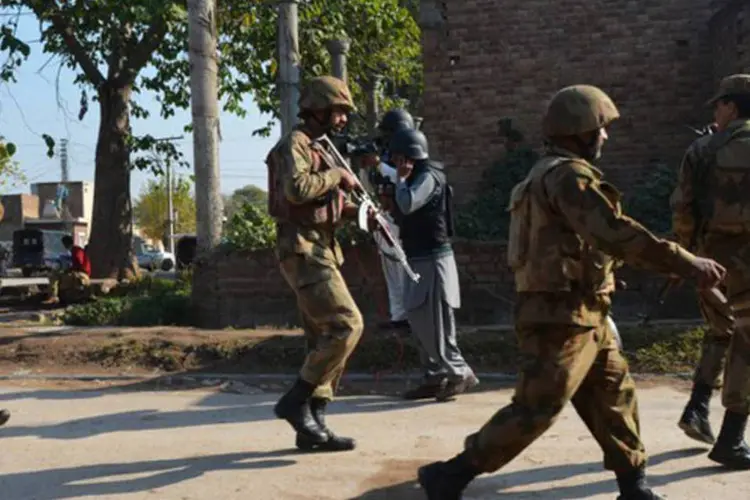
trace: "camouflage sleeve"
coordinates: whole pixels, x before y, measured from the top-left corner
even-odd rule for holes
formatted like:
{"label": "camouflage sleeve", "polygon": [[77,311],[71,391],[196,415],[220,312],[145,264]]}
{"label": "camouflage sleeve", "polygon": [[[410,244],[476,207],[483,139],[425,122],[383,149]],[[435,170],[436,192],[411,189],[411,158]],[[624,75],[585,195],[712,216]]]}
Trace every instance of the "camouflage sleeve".
{"label": "camouflage sleeve", "polygon": [[553,208],[567,220],[573,230],[592,246],[634,267],[687,278],[693,275],[694,269],[692,263],[695,256],[675,243],[658,238],[636,221],[620,213],[618,200],[611,200],[619,195],[614,188],[607,184],[606,189],[611,192],[609,197],[604,193],[605,186],[600,184],[590,171],[585,167],[570,163],[554,170],[548,175],[545,183]]}
{"label": "camouflage sleeve", "polygon": [[672,212],[672,229],[676,239],[679,244],[685,247],[689,247],[693,235],[696,229],[697,222],[694,216],[694,204],[696,201],[693,186],[693,180],[694,170],[697,165],[697,159],[696,142],[687,151],[682,161],[678,174],[677,186],[671,196],[670,200],[670,204]]}
{"label": "camouflage sleeve", "polygon": [[310,202],[324,195],[339,185],[341,178],[341,171],[335,168],[316,172],[312,172],[313,160],[313,152],[304,141],[293,134],[288,142],[282,145],[281,150],[283,164],[284,192],[290,203],[299,204]]}

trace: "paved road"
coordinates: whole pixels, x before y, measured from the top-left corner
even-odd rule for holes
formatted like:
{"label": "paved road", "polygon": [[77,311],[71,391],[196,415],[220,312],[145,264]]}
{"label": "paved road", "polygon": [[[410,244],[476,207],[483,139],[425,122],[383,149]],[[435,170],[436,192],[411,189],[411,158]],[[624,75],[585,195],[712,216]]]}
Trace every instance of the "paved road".
{"label": "paved road", "polygon": [[[151,392],[21,390],[7,386],[0,389],[0,404],[13,410],[12,420],[0,430],[0,497],[4,500],[117,499],[192,500],[367,499],[400,500],[425,498],[414,486],[415,468],[432,459],[448,458],[461,445],[463,438],[510,398],[508,390],[473,394],[454,404],[409,405],[380,397],[351,397],[341,402],[331,420],[337,430],[355,435],[361,440],[357,452],[331,455],[296,454],[291,448],[292,437],[285,423],[270,419],[275,394],[240,395],[213,391]],[[554,427],[501,474],[481,478],[467,491],[465,499],[615,499],[617,490],[612,476],[601,468],[599,450],[570,407]],[[646,443],[652,455],[651,481],[670,499],[750,498],[750,473],[722,473],[706,459],[704,448],[694,446],[674,425],[686,395],[666,386],[641,391],[642,414]],[[717,425],[722,413],[715,399],[714,421]]]}

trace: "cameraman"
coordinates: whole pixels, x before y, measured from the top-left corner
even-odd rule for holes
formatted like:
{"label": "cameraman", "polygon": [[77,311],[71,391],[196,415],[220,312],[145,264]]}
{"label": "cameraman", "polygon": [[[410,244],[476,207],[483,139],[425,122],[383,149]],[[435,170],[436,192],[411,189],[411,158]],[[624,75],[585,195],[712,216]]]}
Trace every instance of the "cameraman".
{"label": "cameraman", "polygon": [[[388,146],[393,134],[402,129],[414,129],[414,120],[410,113],[403,109],[391,109],[383,116],[378,126],[379,136],[376,141],[381,148],[380,156],[370,155],[363,160],[364,174],[363,183],[376,193],[384,208],[389,212],[387,216],[391,233],[398,239],[400,230],[398,224],[398,211],[395,206],[394,197],[397,178],[396,168],[391,164],[390,153]],[[406,278],[405,272],[399,263],[393,261],[380,252],[383,271],[388,289],[390,321],[380,326],[387,328],[408,329],[409,325],[405,304],[404,289]]]}
{"label": "cameraman", "polygon": [[407,282],[406,304],[411,328],[420,346],[422,366],[425,371],[425,379],[422,385],[403,395],[407,399],[424,399],[434,397],[439,401],[447,401],[477,385],[479,381],[470,366],[466,363],[458,346],[454,309],[460,308],[460,293],[458,273],[451,242],[452,232],[452,191],[445,174],[443,165],[429,159],[427,140],[422,132],[412,129],[402,129],[393,136],[390,145],[392,159],[398,170],[398,182],[394,198],[403,217],[400,224],[404,250],[412,267],[422,277],[418,283]]}

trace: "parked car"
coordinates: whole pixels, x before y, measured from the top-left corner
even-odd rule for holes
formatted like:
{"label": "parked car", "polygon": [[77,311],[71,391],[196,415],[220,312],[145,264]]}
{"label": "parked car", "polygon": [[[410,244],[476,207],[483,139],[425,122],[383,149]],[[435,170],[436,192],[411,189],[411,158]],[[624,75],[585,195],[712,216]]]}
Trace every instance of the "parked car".
{"label": "parked car", "polygon": [[135,246],[135,252],[139,267],[152,271],[159,269],[163,271],[170,271],[174,268],[176,259],[172,253],[159,250],[151,245],[143,243],[143,244]]}
{"label": "parked car", "polygon": [[27,228],[14,231],[13,236],[12,267],[20,268],[24,277],[29,277],[36,273],[44,273],[62,268],[66,258],[70,260],[70,252],[63,246],[62,237],[69,233],[59,231]]}

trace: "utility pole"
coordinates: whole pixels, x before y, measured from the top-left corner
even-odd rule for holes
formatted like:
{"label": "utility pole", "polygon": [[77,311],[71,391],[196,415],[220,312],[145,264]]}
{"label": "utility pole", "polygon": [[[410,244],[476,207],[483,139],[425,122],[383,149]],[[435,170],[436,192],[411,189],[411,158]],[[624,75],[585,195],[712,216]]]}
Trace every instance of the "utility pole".
{"label": "utility pole", "polygon": [[68,152],[68,139],[62,138],[60,141],[60,151],[61,181],[66,184],[69,180]]}
{"label": "utility pole", "polygon": [[327,42],[326,47],[331,56],[332,68],[332,75],[346,82],[348,81],[347,63],[346,62],[347,55],[350,48],[350,42],[345,39],[334,39]]}
{"label": "utility pole", "polygon": [[279,70],[277,84],[281,102],[281,132],[282,136],[290,132],[297,123],[300,70],[300,57],[298,39],[298,6],[299,0],[280,0],[279,4],[277,34],[277,45]]}
{"label": "utility pole", "polygon": [[168,248],[170,253],[174,255],[174,219],[173,192],[173,187],[171,171],[171,164],[166,165],[166,182],[168,210]]}
{"label": "utility pole", "polygon": [[216,0],[188,0],[190,82],[193,135],[197,230],[197,253],[199,257],[207,255],[219,245],[221,239],[223,210],[220,189],[219,160],[219,124],[216,4]]}
{"label": "utility pole", "polygon": [[[166,186],[168,207],[167,210],[168,242],[168,246],[170,253],[174,254],[174,223],[175,219],[174,215],[173,196],[172,167],[169,162],[164,169],[166,178]],[[169,137],[155,139],[156,142],[170,142],[184,139],[184,135]],[[163,167],[163,162],[156,151],[151,151],[160,167]]]}

